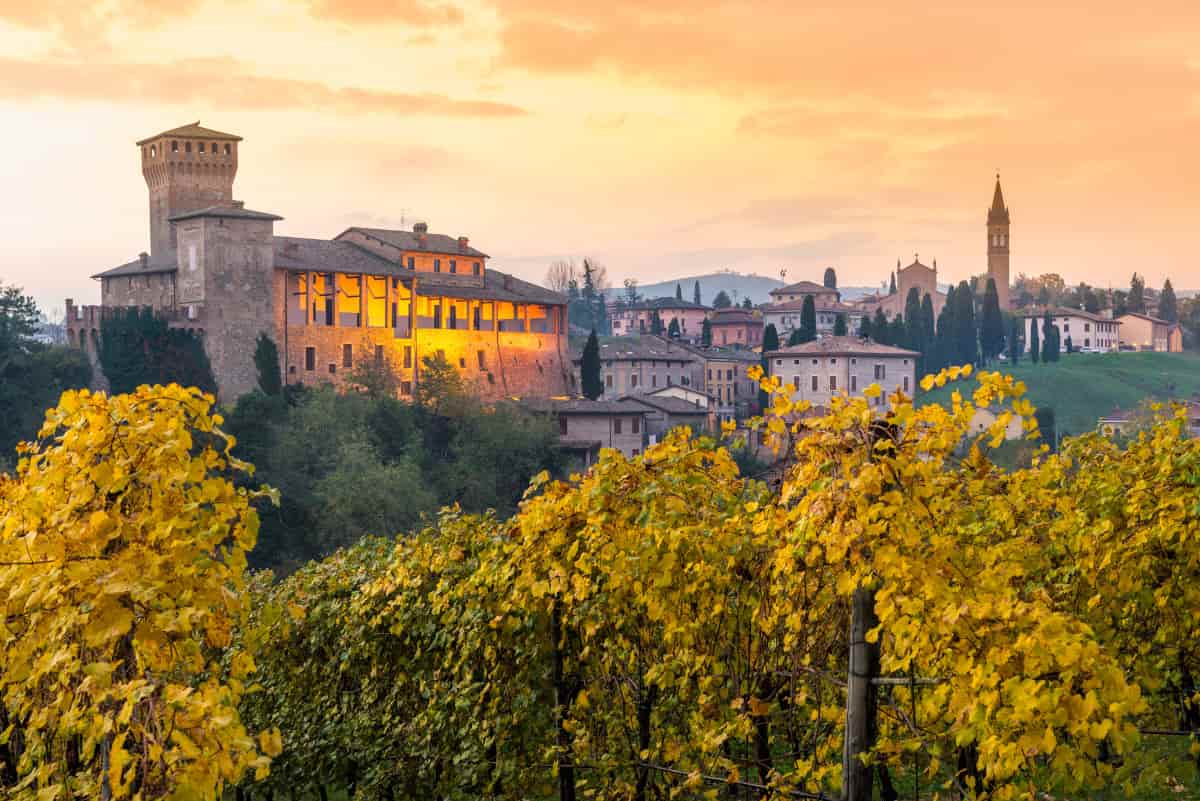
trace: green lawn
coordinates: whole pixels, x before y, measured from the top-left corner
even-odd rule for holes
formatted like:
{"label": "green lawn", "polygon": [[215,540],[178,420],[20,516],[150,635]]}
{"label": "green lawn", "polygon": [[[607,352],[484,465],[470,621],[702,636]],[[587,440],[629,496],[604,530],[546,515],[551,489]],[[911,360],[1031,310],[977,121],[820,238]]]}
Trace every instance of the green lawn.
{"label": "green lawn", "polygon": [[[1138,353],[1063,354],[1059,363],[1034,365],[1024,359],[1014,368],[1003,362],[988,368],[1008,373],[1025,382],[1030,400],[1038,407],[1050,406],[1054,409],[1060,434],[1078,434],[1095,429],[1099,418],[1116,408],[1132,408],[1145,398],[1152,397],[1160,400],[1186,398],[1200,394],[1200,355],[1190,354]],[[957,387],[966,395],[975,388],[972,380],[919,394],[917,405],[948,402],[953,388]]]}

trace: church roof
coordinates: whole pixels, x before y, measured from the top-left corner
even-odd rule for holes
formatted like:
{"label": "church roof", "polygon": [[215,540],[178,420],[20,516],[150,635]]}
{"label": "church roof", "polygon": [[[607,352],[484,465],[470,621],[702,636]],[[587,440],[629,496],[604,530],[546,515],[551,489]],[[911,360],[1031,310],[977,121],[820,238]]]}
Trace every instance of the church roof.
{"label": "church roof", "polygon": [[988,213],[988,224],[1007,224],[1010,222],[1008,209],[1004,201],[999,175],[997,174],[993,200]]}
{"label": "church roof", "polygon": [[200,139],[210,139],[234,141],[242,141],[242,137],[202,127],[197,120],[196,122],[175,128],[155,135],[139,141],[135,144],[140,146],[161,138],[168,137]]}
{"label": "church roof", "polygon": [[904,272],[916,268],[920,268],[928,272],[932,272],[936,273],[936,266],[931,267],[920,262],[918,258],[914,258],[914,261],[908,265],[899,269],[900,272]]}
{"label": "church roof", "polygon": [[460,246],[458,239],[447,235],[413,231],[371,228],[353,226],[335,238],[339,238],[350,231],[356,231],[383,243],[406,251],[423,251],[431,253],[454,255],[462,255],[480,258],[488,258],[487,254],[469,246]]}

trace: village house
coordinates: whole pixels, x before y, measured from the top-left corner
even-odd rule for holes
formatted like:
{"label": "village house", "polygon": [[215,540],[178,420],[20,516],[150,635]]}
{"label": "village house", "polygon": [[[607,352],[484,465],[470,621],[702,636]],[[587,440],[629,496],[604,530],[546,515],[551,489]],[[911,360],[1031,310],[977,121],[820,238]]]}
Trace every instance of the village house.
{"label": "village house", "polygon": [[760,365],[759,353],[742,349],[713,348],[704,352],[705,366],[705,390],[716,402],[715,412],[718,421],[739,420],[758,414],[758,386],[748,375],[748,369]]}
{"label": "village house", "polygon": [[1032,308],[1018,313],[1022,320],[1025,352],[1029,352],[1033,326],[1037,326],[1039,341],[1044,344],[1043,326],[1046,313],[1050,312],[1052,324],[1059,330],[1060,348],[1065,352],[1067,348],[1067,338],[1071,337],[1071,345],[1074,349],[1089,352],[1117,351],[1119,343],[1119,331],[1122,325],[1121,321],[1078,309],[1054,307],[1047,309]]}
{"label": "village house", "polygon": [[703,434],[709,430],[709,410],[686,400],[657,393],[628,396],[620,400],[639,404],[646,409],[647,446],[651,446],[661,441],[668,432],[676,428],[684,426],[689,427],[694,434]]}
{"label": "village house", "polygon": [[802,302],[806,296],[812,296],[817,304],[836,304],[841,300],[840,292],[835,288],[830,288],[814,282],[805,280],[773,289],[769,293],[771,304],[794,302]]}
{"label": "village house", "polygon": [[593,464],[600,448],[611,448],[619,451],[628,458],[644,453],[647,441],[646,420],[649,409],[646,405],[624,400],[599,400],[555,398],[525,400],[525,406],[533,411],[550,415],[556,422],[560,448],[578,457],[587,465]]}
{"label": "village house", "polygon": [[791,386],[791,396],[794,401],[806,400],[818,407],[827,407],[834,396],[860,396],[869,385],[878,384],[884,392],[872,401],[875,406],[887,405],[886,395],[899,390],[910,396],[915,392],[916,382],[915,371],[918,352],[880,344],[854,336],[824,338],[800,345],[788,347],[766,354],[771,375],[778,376],[784,387]]}
{"label": "village house", "polygon": [[711,345],[723,347],[741,347],[754,349],[761,347],[764,328],[764,320],[761,311],[733,307],[712,310],[709,318]]}
{"label": "village house", "polygon": [[662,325],[662,334],[666,335],[673,320],[679,326],[681,339],[698,341],[701,335],[703,323],[710,310],[707,306],[671,297],[661,298],[630,304],[615,303],[610,314],[613,336],[653,334],[653,316],[657,312]]}
{"label": "village house", "polygon": [[[644,394],[660,388],[675,386],[703,388],[703,364],[695,355],[693,350],[676,341],[660,337],[646,336],[642,337],[617,338],[600,343],[601,377],[604,398],[617,398],[627,395]],[[578,392],[582,385],[580,372],[582,361],[582,347],[571,356],[573,365],[572,390]]]}
{"label": "village house", "polygon": [[[860,307],[842,303],[815,303],[816,333],[820,336],[833,335],[839,315],[845,319],[848,334],[857,332],[861,324],[863,313]],[[801,327],[804,301],[789,301],[783,303],[767,305],[763,310],[763,320],[765,325],[774,325],[781,340],[785,341],[791,332]]]}
{"label": "village house", "polygon": [[253,358],[257,337],[265,332],[279,348],[282,377],[287,384],[341,383],[360,359],[389,363],[399,375],[401,395],[411,396],[420,380],[422,358],[438,353],[460,372],[466,386],[485,399],[563,394],[569,381],[566,297],[489,267],[487,254],[472,246],[467,237],[431,233],[424,222],[405,230],[352,227],[330,240],[274,235],[280,216],[248,209],[232,195],[242,138],[191,124],[139,141],[142,170],[149,192],[150,252],[99,274],[101,305],[80,307],[67,300],[67,337],[96,363],[103,310],[118,307],[149,307],[173,325],[200,334],[224,402],[256,388],[257,376]]}
{"label": "village house", "polygon": [[1120,325],[1120,344],[1137,350],[1167,352],[1183,352],[1182,327],[1178,324],[1140,313],[1128,313],[1115,319]]}

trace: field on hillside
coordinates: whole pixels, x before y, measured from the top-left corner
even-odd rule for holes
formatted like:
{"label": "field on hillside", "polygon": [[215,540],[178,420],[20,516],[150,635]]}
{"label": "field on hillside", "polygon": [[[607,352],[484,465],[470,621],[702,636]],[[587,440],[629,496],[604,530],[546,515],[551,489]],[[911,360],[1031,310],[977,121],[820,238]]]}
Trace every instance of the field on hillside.
{"label": "field on hillside", "polygon": [[[1104,354],[1063,354],[1060,362],[1053,364],[1032,364],[1024,358],[1015,368],[1002,362],[996,367],[988,367],[1010,374],[1026,383],[1030,400],[1038,407],[1053,407],[1060,434],[1069,435],[1095,430],[1099,418],[1117,408],[1132,408],[1147,396],[1162,400],[1170,398],[1186,398],[1200,393],[1200,356],[1192,354],[1143,353],[1108,353]],[[917,403],[947,402],[955,385],[961,392],[973,387],[973,382],[960,383],[919,395]]]}

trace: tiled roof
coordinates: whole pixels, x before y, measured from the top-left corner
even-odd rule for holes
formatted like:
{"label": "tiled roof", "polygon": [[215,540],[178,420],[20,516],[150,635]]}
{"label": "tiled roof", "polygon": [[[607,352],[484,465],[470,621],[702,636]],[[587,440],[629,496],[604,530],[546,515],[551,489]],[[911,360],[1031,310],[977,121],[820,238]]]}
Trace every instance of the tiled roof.
{"label": "tiled roof", "polygon": [[[619,337],[607,342],[600,342],[600,359],[605,360],[624,361],[645,360],[695,361],[699,351],[669,340],[652,336],[644,337]],[[574,361],[581,359],[582,346],[571,354]]]}
{"label": "tiled roof", "polygon": [[855,336],[829,336],[808,343],[782,348],[767,355],[869,355],[892,356],[920,356],[919,352],[881,344]]}
{"label": "tiled roof", "polygon": [[749,363],[758,363],[760,360],[760,354],[747,348],[711,348],[698,352],[709,360],[718,360],[735,361]]}
{"label": "tiled roof", "polygon": [[1144,314],[1132,312],[1128,312],[1121,317],[1130,316],[1149,321],[1155,324],[1162,325],[1173,326],[1177,324],[1163,319]]}
{"label": "tiled roof", "polygon": [[169,137],[201,139],[213,139],[235,141],[242,141],[242,137],[217,131],[202,127],[199,121],[166,131],[139,141],[135,144],[140,146],[160,138]]}
{"label": "tiled roof", "polygon": [[417,285],[419,295],[448,297],[472,300],[493,300],[532,303],[547,305],[566,305],[568,301],[567,296],[493,269],[487,269],[484,273],[485,286],[481,287],[460,285],[452,282],[442,274],[422,272],[418,274]]}
{"label": "tiled roof", "polygon": [[[804,301],[785,301],[787,302],[774,303],[767,305],[764,309],[765,312],[799,311],[803,309]],[[858,312],[857,308],[845,303],[816,303],[814,300],[816,311],[832,311],[842,313],[847,313]]]}
{"label": "tiled roof", "polygon": [[1099,314],[1089,312],[1085,310],[1062,307],[1036,307],[1028,309],[1024,309],[1018,312],[1018,316],[1026,318],[1031,317],[1041,318],[1048,312],[1054,317],[1063,317],[1072,316],[1099,322],[1113,323],[1118,321]]}
{"label": "tiled roof", "polygon": [[132,261],[91,276],[93,279],[118,277],[129,275],[139,275],[174,272],[177,270],[177,264],[172,254],[172,260],[168,262],[151,263],[148,261],[144,264],[140,257]]}
{"label": "tiled roof", "polygon": [[769,295],[785,294],[808,293],[813,294],[822,293],[837,292],[836,288],[829,288],[814,282],[806,280],[770,290]]}
{"label": "tiled roof", "polygon": [[690,301],[682,300],[672,297],[660,297],[622,307],[632,311],[645,311],[675,309],[691,309],[708,311],[710,307]]}
{"label": "tiled roof", "polygon": [[715,325],[755,323],[763,321],[761,317],[752,311],[740,308],[724,308],[714,310],[710,318],[710,323]]}
{"label": "tiled roof", "polygon": [[276,268],[298,271],[353,273],[410,277],[415,273],[350,242],[309,238],[275,236],[274,241],[274,264]]}
{"label": "tiled roof", "polygon": [[[452,255],[462,255],[481,258],[488,258],[487,254],[469,246],[461,247],[457,238],[441,234],[421,233],[410,231],[359,227],[355,226],[346,231],[356,231],[384,243],[404,250],[421,251],[432,253]],[[424,244],[420,239],[424,235]]]}
{"label": "tiled roof", "polygon": [[209,217],[279,221],[284,219],[277,215],[247,209],[241,206],[231,205],[217,205],[186,212],[169,217],[169,221],[173,222],[196,218]]}
{"label": "tiled roof", "polygon": [[558,399],[550,398],[548,399],[529,399],[522,402],[525,406],[535,411],[573,415],[645,414],[646,410],[644,406],[624,400],[591,400],[584,398]]}
{"label": "tiled roof", "polygon": [[645,405],[673,415],[707,416],[708,410],[682,398],[657,395],[626,395],[621,400]]}

